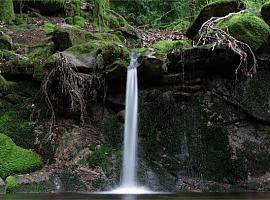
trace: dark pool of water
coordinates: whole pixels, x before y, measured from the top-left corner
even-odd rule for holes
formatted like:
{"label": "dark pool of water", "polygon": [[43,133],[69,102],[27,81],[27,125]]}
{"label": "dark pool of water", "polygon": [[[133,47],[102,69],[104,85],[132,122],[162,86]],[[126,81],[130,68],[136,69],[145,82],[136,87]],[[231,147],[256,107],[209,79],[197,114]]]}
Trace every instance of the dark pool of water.
{"label": "dark pool of water", "polygon": [[70,199],[77,200],[230,200],[263,200],[270,199],[270,193],[236,193],[238,194],[232,193],[228,193],[224,194],[220,193],[199,193],[185,194],[187,193],[180,194],[146,195],[117,195],[87,194],[69,193],[47,194],[42,194],[18,194],[0,195],[0,199],[7,200],[72,200]]}

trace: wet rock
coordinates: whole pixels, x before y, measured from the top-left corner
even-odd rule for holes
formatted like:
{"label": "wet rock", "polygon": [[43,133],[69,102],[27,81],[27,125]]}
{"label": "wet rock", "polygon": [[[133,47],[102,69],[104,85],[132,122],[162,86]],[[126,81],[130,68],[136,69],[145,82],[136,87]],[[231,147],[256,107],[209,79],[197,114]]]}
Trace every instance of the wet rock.
{"label": "wet rock", "polygon": [[120,121],[124,123],[125,121],[125,110],[123,110],[117,113],[117,117]]}
{"label": "wet rock", "polygon": [[203,24],[205,22],[211,18],[212,17],[219,17],[226,16],[227,14],[240,11],[240,10],[245,8],[245,4],[240,0],[230,0],[226,1],[221,0],[217,1],[216,1],[205,6],[199,14],[198,16],[193,23],[188,29],[186,33],[186,36],[191,39],[195,39],[194,38],[198,33],[198,32]]}
{"label": "wet rock", "polygon": [[204,45],[206,46],[201,46],[185,49],[178,51],[173,52],[168,55],[168,62],[167,69],[168,67],[168,72],[173,73],[184,73],[184,80],[214,75],[219,74],[217,75],[223,76],[232,77],[240,61],[238,56],[233,52],[229,49],[220,47],[215,47],[213,50],[211,45]]}
{"label": "wet rock", "polygon": [[138,68],[138,76],[139,80],[141,80],[143,84],[145,83],[149,84],[153,84],[160,81],[161,78],[166,69],[164,65],[164,58],[160,58],[159,55],[157,55],[155,50],[153,49],[147,49],[149,50],[145,51],[139,59],[140,65]]}

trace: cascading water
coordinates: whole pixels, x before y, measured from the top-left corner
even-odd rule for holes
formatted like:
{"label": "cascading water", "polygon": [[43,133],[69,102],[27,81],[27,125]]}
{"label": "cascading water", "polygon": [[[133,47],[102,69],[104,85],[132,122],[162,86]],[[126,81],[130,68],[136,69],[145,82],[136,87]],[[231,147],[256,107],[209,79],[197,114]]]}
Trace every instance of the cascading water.
{"label": "cascading water", "polygon": [[128,68],[127,80],[126,91],[125,117],[124,140],[124,153],[123,164],[122,185],[125,187],[137,187],[136,178],[136,174],[137,152],[137,144],[138,136],[137,132],[138,110],[138,89],[137,72],[137,68],[139,64],[137,60],[138,56],[133,52],[131,55],[131,62]]}
{"label": "cascading water", "polygon": [[124,140],[124,149],[123,166],[122,179],[121,186],[117,189],[112,191],[111,193],[133,194],[144,193],[151,193],[151,191],[147,190],[142,187],[138,187],[136,174],[137,174],[136,166],[137,164],[137,159],[138,127],[138,92],[137,69],[138,65],[139,67],[138,58],[138,54],[132,51],[131,55],[131,60],[130,64],[128,68],[127,81],[126,90],[125,113],[125,117]]}

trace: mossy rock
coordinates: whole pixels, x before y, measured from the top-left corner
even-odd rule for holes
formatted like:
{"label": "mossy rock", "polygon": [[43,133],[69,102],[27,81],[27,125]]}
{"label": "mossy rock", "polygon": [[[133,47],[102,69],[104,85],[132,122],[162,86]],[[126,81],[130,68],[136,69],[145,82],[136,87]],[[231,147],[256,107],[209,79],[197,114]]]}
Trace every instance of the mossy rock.
{"label": "mossy rock", "polygon": [[205,22],[211,18],[212,17],[221,17],[225,16],[230,13],[237,12],[243,9],[245,9],[245,5],[243,1],[241,0],[219,0],[205,6],[201,11],[198,16],[193,23],[188,29],[186,35],[188,38],[193,39],[198,33],[198,32],[203,24]]}
{"label": "mossy rock", "polygon": [[11,139],[11,138],[1,133],[0,134],[0,175],[2,178],[6,178],[8,176],[20,173],[28,173],[38,169],[42,166],[42,162],[38,155],[29,150],[24,149],[16,145]]}
{"label": "mossy rock", "polygon": [[66,25],[60,25],[56,26],[53,33],[53,37],[52,39],[55,44],[55,50],[59,51],[63,51],[73,46],[81,44],[84,44],[93,40],[110,40],[110,41],[122,43],[122,41],[115,34],[105,33],[98,33],[94,34],[78,28],[78,27],[73,26],[65,24]]}
{"label": "mossy rock", "polygon": [[3,91],[1,92],[6,91],[7,91],[11,89],[14,85],[14,83],[10,81],[7,81],[0,73],[0,92]]}
{"label": "mossy rock", "polygon": [[181,39],[183,40],[163,40],[159,41],[151,46],[158,52],[156,53],[165,54],[166,54],[174,50],[175,49],[184,48],[188,48],[192,47],[192,45],[190,41],[186,39]]}
{"label": "mossy rock", "polygon": [[270,1],[267,2],[263,5],[261,9],[261,13],[262,17],[267,24],[270,25]]}
{"label": "mossy rock", "polygon": [[238,40],[239,40],[247,44],[251,47],[253,51],[257,51],[264,43],[266,43],[269,37],[270,33],[270,27],[260,18],[259,17],[247,14],[239,14],[221,22],[217,25],[219,27],[224,30],[229,32],[229,34]]}
{"label": "mossy rock", "polygon": [[81,62],[91,70],[95,69],[98,71],[110,70],[115,66],[114,63],[117,62],[122,61],[123,67],[127,65],[129,60],[129,53],[127,48],[122,44],[120,40],[117,41],[113,34],[99,34],[95,36],[101,38],[99,39],[90,41],[86,43],[74,46],[66,50],[65,52],[74,56]]}
{"label": "mossy rock", "polygon": [[[175,101],[173,92],[169,91],[161,94],[156,96],[149,101],[148,99],[149,93],[140,97],[142,102],[141,104],[139,117],[140,119],[139,131],[141,135],[145,157],[151,163],[162,165],[164,169],[172,174],[176,174],[183,170],[187,170],[187,174],[202,176],[210,180],[221,181],[226,180],[232,184],[240,179],[235,170],[244,170],[240,165],[238,169],[234,168],[234,164],[231,158],[232,154],[229,144],[229,133],[226,127],[222,127],[217,125],[209,125],[210,116],[205,110],[202,97],[195,97],[190,99],[189,102],[179,102]],[[245,180],[247,177],[247,173],[244,173],[240,180]]]}
{"label": "mossy rock", "polygon": [[79,16],[74,16],[73,19],[73,23],[74,25],[79,27],[82,28],[85,26],[85,19],[83,17]]}
{"label": "mossy rock", "polygon": [[0,32],[0,50],[2,49],[11,50],[12,46],[12,39],[7,35],[1,31]]}

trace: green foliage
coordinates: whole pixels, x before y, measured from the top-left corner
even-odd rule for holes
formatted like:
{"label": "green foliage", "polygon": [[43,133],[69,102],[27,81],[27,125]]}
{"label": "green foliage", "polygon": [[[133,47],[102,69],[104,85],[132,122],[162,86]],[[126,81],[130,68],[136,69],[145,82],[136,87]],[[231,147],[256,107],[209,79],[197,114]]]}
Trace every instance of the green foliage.
{"label": "green foliage", "polygon": [[185,20],[180,19],[161,27],[161,28],[165,28],[164,29],[173,31],[180,30],[185,30],[190,26],[190,22]]}
{"label": "green foliage", "polygon": [[180,48],[191,47],[191,45],[190,41],[186,40],[187,39],[183,39],[181,40],[163,40],[158,42],[153,45],[153,46],[158,53],[164,54],[169,52],[177,48]]}
{"label": "green foliage", "polygon": [[98,167],[100,167],[105,171],[109,168],[111,164],[110,163],[110,159],[112,151],[112,148],[108,145],[103,145],[98,149],[94,150],[87,160],[88,165],[93,168]]}
{"label": "green foliage", "polygon": [[8,192],[12,192],[17,186],[17,182],[15,177],[13,176],[8,176],[5,181],[6,187]]}
{"label": "green foliage", "polygon": [[218,24],[218,26],[224,30],[229,32],[232,36],[241,41],[246,43],[255,51],[267,41],[270,34],[270,29],[268,25],[260,18],[256,16],[247,14],[240,14],[242,15],[237,15],[227,20],[223,21]]}
{"label": "green foliage", "polygon": [[167,25],[165,24],[171,23],[175,21],[180,20],[188,21],[193,19],[203,6],[209,2],[208,0],[199,0],[193,1],[189,0],[167,1],[160,0],[154,1],[143,0],[133,1],[126,1],[124,4],[122,1],[114,0],[110,1],[111,8],[126,18],[129,23],[133,25],[146,25],[153,26],[157,27]]}
{"label": "green foliage", "polygon": [[0,91],[6,91],[11,89],[12,87],[13,85],[14,87],[14,83],[10,81],[7,81],[0,73]]}
{"label": "green foliage", "polygon": [[85,26],[85,19],[83,17],[79,16],[74,16],[73,19],[73,23],[74,25],[79,27],[82,28]]}
{"label": "green foliage", "polygon": [[109,118],[104,121],[103,128],[104,135],[106,143],[107,143],[111,145],[115,148],[119,147],[121,144],[122,139],[121,134],[121,124],[117,118]]}
{"label": "green foliage", "polygon": [[52,22],[45,21],[43,25],[43,29],[42,27],[43,31],[45,31],[47,33],[52,33],[56,25],[51,23]]}
{"label": "green foliage", "polygon": [[11,138],[1,133],[0,134],[0,177],[5,178],[8,176],[13,175],[19,173],[27,173],[35,170],[41,167],[42,166],[42,162],[37,154],[36,154],[31,151],[22,148],[16,145],[11,139]]}

